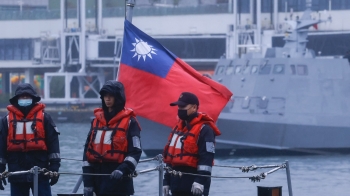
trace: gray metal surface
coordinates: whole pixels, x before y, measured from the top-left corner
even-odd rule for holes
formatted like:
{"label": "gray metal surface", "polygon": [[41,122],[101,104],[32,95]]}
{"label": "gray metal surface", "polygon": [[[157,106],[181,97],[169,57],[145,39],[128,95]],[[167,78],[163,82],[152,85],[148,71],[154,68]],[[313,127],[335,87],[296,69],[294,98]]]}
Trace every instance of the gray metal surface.
{"label": "gray metal surface", "polygon": [[[213,78],[230,89],[235,94],[220,115],[217,124],[223,135],[216,138],[217,151],[224,155],[251,156],[310,154],[350,153],[350,120],[350,67],[347,59],[337,58],[321,58],[316,56],[315,52],[306,48],[309,27],[324,21],[311,19],[311,1],[307,0],[306,10],[300,20],[294,21],[287,21],[290,27],[286,34],[284,47],[268,48],[264,55],[255,51],[249,52],[249,47],[241,48],[240,55],[228,55],[228,59],[224,58],[220,59],[216,67]],[[142,118],[141,125],[146,130],[141,133],[146,141],[151,140],[153,143],[145,142],[143,148],[147,154],[155,154],[163,148],[171,129]],[[236,56],[241,58],[231,58]]]}
{"label": "gray metal surface", "polygon": [[232,144],[240,148],[246,147],[309,152],[313,153],[338,152],[348,152],[350,148],[349,140],[350,136],[350,124],[348,120],[350,116],[350,67],[347,59],[335,58],[316,58],[315,52],[306,48],[308,28],[323,21],[312,20],[309,1],[307,1],[307,9],[299,21],[288,21],[291,27],[286,33],[285,44],[283,48],[268,48],[263,58],[257,58],[251,53],[241,54],[241,58],[231,59],[222,59],[218,62],[213,79],[225,85],[232,91],[234,95],[220,116],[218,122],[218,126],[225,139],[218,139],[218,143]]}

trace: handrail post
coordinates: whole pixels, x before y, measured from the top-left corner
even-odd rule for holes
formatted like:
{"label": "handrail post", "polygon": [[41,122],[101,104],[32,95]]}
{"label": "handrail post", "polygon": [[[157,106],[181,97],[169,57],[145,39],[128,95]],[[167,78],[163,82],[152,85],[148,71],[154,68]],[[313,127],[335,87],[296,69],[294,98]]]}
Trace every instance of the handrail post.
{"label": "handrail post", "polygon": [[73,187],[72,193],[77,193],[78,190],[83,180],[83,176],[81,175],[78,180],[74,188]]}
{"label": "handrail post", "polygon": [[287,159],[286,162],[286,172],[287,178],[288,188],[289,196],[293,196],[292,189],[291,179],[290,170],[289,163]]}
{"label": "handrail post", "polygon": [[163,162],[163,158],[161,154],[159,154],[158,156],[157,154],[159,165],[159,196],[163,196],[163,179],[164,171]]}
{"label": "handrail post", "polygon": [[33,181],[34,185],[34,196],[38,196],[38,175],[39,167],[35,166],[34,166],[33,170],[34,168],[34,183]]}

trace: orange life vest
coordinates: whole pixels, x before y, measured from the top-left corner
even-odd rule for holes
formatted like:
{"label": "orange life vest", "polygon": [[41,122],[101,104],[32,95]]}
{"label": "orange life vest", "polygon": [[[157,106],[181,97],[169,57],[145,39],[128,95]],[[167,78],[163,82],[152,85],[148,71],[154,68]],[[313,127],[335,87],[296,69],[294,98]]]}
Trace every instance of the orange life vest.
{"label": "orange life vest", "polygon": [[24,152],[36,150],[48,150],[45,141],[44,118],[44,114],[43,112],[45,105],[41,103],[37,103],[31,110],[25,119],[23,113],[19,109],[12,105],[7,106],[9,113],[7,117],[8,122],[7,151],[20,151]]}
{"label": "orange life vest", "polygon": [[89,162],[116,162],[121,163],[124,161],[128,146],[127,135],[131,117],[136,117],[132,109],[126,108],[121,111],[114,117],[107,124],[105,119],[103,109],[98,107],[94,112],[96,118],[93,120],[91,133],[89,141],[88,148],[86,154]]}
{"label": "orange life vest", "polygon": [[198,158],[198,147],[197,142],[202,128],[205,124],[210,126],[213,129],[216,136],[221,135],[221,133],[214,123],[213,119],[203,113],[198,113],[198,116],[191,121],[190,124],[191,129],[188,131],[187,126],[183,126],[183,121],[179,121],[173,130],[168,138],[168,142],[164,149],[163,156],[164,162],[172,165],[173,166],[188,166],[192,167],[197,168]]}

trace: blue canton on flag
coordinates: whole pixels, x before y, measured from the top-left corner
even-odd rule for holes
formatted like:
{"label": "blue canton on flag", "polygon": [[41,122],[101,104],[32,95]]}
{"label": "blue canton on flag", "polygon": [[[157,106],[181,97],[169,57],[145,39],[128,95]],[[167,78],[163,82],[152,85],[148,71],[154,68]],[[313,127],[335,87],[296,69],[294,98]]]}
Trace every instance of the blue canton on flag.
{"label": "blue canton on flag", "polygon": [[123,45],[121,63],[147,72],[158,76],[164,78],[166,77],[175,60],[176,57],[165,48],[157,41],[143,32],[137,28],[131,23],[125,19],[125,24]]}

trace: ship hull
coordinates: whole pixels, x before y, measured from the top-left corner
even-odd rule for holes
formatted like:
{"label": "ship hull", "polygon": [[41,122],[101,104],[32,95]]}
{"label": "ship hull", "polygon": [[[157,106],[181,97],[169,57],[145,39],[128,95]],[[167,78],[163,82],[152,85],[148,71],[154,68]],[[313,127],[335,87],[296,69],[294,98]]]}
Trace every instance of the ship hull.
{"label": "ship hull", "polygon": [[[216,138],[216,156],[276,156],[299,155],[322,154],[350,154],[350,127],[344,126],[311,125],[298,123],[299,124],[285,123],[276,123],[280,120],[274,120],[277,122],[268,122],[268,119],[263,122],[259,122],[253,118],[247,116],[242,118],[242,115],[238,115],[222,112],[217,123],[222,135]],[[170,134],[171,128],[138,116],[138,120],[142,128],[141,134],[142,148],[147,156],[152,157],[161,154]],[[84,122],[89,123],[93,117],[92,111],[86,112],[79,112],[79,116],[76,111],[63,112],[55,111],[48,111],[55,122]],[[7,114],[1,111],[0,115],[3,116]]]}
{"label": "ship hull", "polygon": [[[350,135],[349,127],[316,126],[310,125],[291,124],[260,122],[255,122],[243,120],[226,119],[220,118],[217,123],[222,135],[216,138],[216,156],[276,156],[299,155],[322,154],[350,154],[350,143],[348,139]],[[143,129],[141,133],[143,149],[148,156],[154,156],[161,153],[167,140],[169,134],[171,130],[170,128],[143,118],[138,118]]]}
{"label": "ship hull", "polygon": [[[146,155],[151,157],[160,154],[162,154],[164,146],[167,143],[168,137],[171,131],[171,128],[149,120],[141,117],[137,117],[140,124],[142,128],[141,135],[142,147]],[[215,151],[216,155],[221,156],[227,156],[231,153],[233,149],[233,145],[229,144],[217,144],[216,147]]]}

